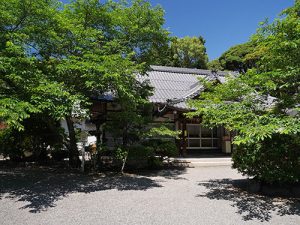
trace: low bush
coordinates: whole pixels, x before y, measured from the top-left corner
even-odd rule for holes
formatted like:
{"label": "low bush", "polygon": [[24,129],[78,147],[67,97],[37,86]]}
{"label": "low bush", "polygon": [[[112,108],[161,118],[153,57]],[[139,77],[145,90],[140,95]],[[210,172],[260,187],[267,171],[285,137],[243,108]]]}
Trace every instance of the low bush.
{"label": "low bush", "polygon": [[163,157],[166,156],[170,157],[174,157],[178,156],[179,152],[177,147],[174,141],[172,140],[154,139],[150,140],[147,140],[144,144],[145,146],[149,146],[153,148],[155,152],[155,154]]}
{"label": "low bush", "polygon": [[149,160],[154,157],[155,153],[153,148],[149,146],[135,145],[136,146],[131,146],[128,151],[128,154],[127,163],[129,167],[137,169],[138,168],[143,168],[150,167],[152,166],[148,163],[152,163]]}
{"label": "low bush", "polygon": [[300,182],[300,138],[296,136],[288,135],[274,135],[273,137],[265,140],[258,143],[254,143],[250,145],[240,145],[233,153],[233,160],[234,162],[233,167],[243,174],[254,177],[254,178],[266,183],[295,183]]}
{"label": "low bush", "polygon": [[151,157],[149,157],[147,162],[149,170],[150,169],[159,169],[163,167],[163,163],[161,159],[161,158],[153,156]]}
{"label": "low bush", "polygon": [[154,156],[155,153],[153,148],[151,146],[135,145],[130,147],[128,153],[128,159],[146,159],[152,156]]}
{"label": "low bush", "polygon": [[[101,151],[101,153],[107,155],[105,156],[111,155],[114,159],[111,165],[117,168],[122,167],[133,169],[147,168],[154,169],[160,169],[163,165],[163,157],[167,156],[169,157],[173,157],[178,155],[178,151],[174,141],[166,140],[162,140],[157,139],[153,140],[148,140],[144,142],[130,146],[125,149],[121,147],[117,147],[113,150],[105,151]],[[105,164],[99,167],[107,167]]]}

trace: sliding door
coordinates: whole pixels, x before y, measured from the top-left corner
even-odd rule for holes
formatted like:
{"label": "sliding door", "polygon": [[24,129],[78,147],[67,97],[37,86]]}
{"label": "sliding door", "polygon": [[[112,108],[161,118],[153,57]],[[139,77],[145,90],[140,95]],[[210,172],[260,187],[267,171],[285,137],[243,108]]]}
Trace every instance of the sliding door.
{"label": "sliding door", "polygon": [[218,149],[219,147],[220,136],[220,132],[218,128],[209,129],[209,128],[204,127],[199,124],[187,124],[187,148],[190,149]]}

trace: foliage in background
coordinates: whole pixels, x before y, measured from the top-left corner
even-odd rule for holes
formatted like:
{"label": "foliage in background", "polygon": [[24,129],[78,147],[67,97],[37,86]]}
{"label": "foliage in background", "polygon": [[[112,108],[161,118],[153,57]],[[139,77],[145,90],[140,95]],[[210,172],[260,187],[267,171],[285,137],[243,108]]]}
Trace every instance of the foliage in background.
{"label": "foliage in background", "polygon": [[221,64],[219,60],[220,59],[214,59],[216,60],[212,60],[207,63],[207,66],[209,70],[216,71],[221,71],[225,70]]}
{"label": "foliage in background", "polygon": [[[191,102],[192,107],[197,109],[195,112],[189,113],[189,116],[202,116],[203,122],[211,126],[224,126],[229,130],[238,132],[233,143],[243,146],[242,149],[246,149],[248,156],[252,157],[255,162],[259,164],[256,171],[258,178],[270,182],[279,181],[277,182],[286,181],[295,182],[300,180],[297,163],[292,163],[297,160],[290,157],[286,159],[293,168],[293,176],[287,171],[285,165],[276,163],[281,159],[286,158],[286,154],[291,155],[284,149],[289,149],[295,156],[299,156],[300,148],[291,143],[296,143],[295,139],[300,132],[300,118],[299,110],[300,96],[299,92],[300,78],[300,2],[296,1],[294,6],[284,11],[281,18],[276,20],[270,24],[264,24],[252,38],[261,57],[257,63],[257,68],[249,69],[247,73],[236,76],[229,75],[225,84],[213,85],[209,82],[205,84],[207,91],[201,95],[200,99]],[[240,159],[234,164],[239,171],[247,173],[252,170],[253,164],[243,164]],[[270,157],[263,157],[268,145],[278,137],[283,143],[276,142],[268,149],[276,152]],[[286,179],[284,173],[279,172],[271,178],[268,174],[272,171],[286,171]],[[291,140],[287,143],[288,138],[283,138],[288,136]],[[238,151],[235,153],[242,157]],[[258,170],[269,170],[264,172]],[[265,164],[265,166],[260,166],[260,164]]]}
{"label": "foliage in background", "polygon": [[[178,67],[193,68],[203,69],[207,69],[208,57],[206,52],[205,41],[203,37],[190,37],[186,36],[188,37],[180,38],[174,37],[171,41],[169,45],[170,45],[169,49],[167,52],[168,56],[167,57],[168,61],[163,63],[162,64],[162,65]],[[164,54],[163,51],[162,54]]]}
{"label": "foliage in background", "polygon": [[[124,101],[114,103],[120,105],[120,110],[114,112],[110,112],[108,116],[105,128],[115,139],[122,138],[122,142],[121,145],[126,148],[128,146],[132,145],[141,141],[144,133],[147,129],[147,125],[152,121],[152,104],[145,100],[142,102],[134,102]],[[143,89],[140,91],[144,91],[148,89]]]}
{"label": "foliage in background", "polygon": [[212,70],[223,70],[236,71],[240,73],[245,73],[249,69],[256,67],[256,64],[259,58],[261,53],[256,49],[256,43],[252,41],[250,41],[243,44],[240,44],[232,47],[221,55],[218,59],[210,61],[208,64],[208,68]]}

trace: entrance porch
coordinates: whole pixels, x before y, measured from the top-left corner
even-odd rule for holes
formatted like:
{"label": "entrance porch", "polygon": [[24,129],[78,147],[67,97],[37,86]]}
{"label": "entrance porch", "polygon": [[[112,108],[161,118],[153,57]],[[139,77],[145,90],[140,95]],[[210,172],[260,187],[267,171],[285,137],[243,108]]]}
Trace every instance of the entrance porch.
{"label": "entrance porch", "polygon": [[180,154],[184,156],[194,156],[209,155],[230,154],[232,146],[231,141],[230,132],[226,131],[223,127],[216,127],[212,129],[205,127],[200,123],[199,119],[194,119],[190,120],[184,119],[178,123],[177,128],[182,131],[180,142]]}

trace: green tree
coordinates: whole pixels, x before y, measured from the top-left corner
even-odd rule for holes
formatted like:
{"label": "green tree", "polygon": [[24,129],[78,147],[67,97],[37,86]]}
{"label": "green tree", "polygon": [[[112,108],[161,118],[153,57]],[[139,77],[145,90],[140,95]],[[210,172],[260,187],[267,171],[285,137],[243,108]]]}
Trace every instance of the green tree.
{"label": "green tree", "polygon": [[299,135],[300,131],[299,105],[300,99],[299,91],[300,81],[300,17],[300,2],[296,1],[294,6],[283,11],[281,17],[270,24],[263,24],[256,34],[252,39],[262,56],[257,63],[257,68],[248,70],[246,74],[240,75],[229,75],[226,83],[217,85],[206,82],[207,92],[200,96],[202,98],[191,103],[197,110],[189,116],[201,115],[205,123],[211,126],[222,125],[228,129],[237,133],[233,142],[239,147],[233,156],[234,165],[239,171],[267,182],[298,182],[300,178],[300,167],[299,163],[300,155]]}
{"label": "green tree", "polygon": [[207,66],[209,70],[218,71],[223,71],[224,69],[219,60],[220,59],[214,59],[216,60],[209,61],[207,65]]}
{"label": "green tree", "polygon": [[263,53],[262,49],[260,49],[257,45],[255,41],[250,40],[250,41],[242,44],[236,45],[232,47],[221,55],[220,57],[216,59],[209,62],[208,63],[208,69],[213,70],[220,70],[235,71],[241,73],[245,73],[249,69],[257,67],[257,63],[261,57]]}
{"label": "green tree", "polygon": [[57,37],[54,27],[60,15],[60,4],[56,1],[31,1],[27,0],[21,1],[12,0],[1,2],[1,23],[0,27],[1,31],[1,58],[0,56],[1,64],[0,78],[1,86],[1,100],[0,117],[14,133],[14,129],[23,130],[24,128],[23,121],[37,113],[46,115],[54,120],[58,120],[64,117],[67,112],[71,110],[73,105],[77,102],[77,95],[72,95],[62,82],[53,78],[53,74],[48,70],[53,56],[54,42],[48,37]]}
{"label": "green tree", "polygon": [[178,67],[194,68],[203,69],[207,69],[208,56],[207,55],[205,45],[205,41],[201,36],[199,37],[190,37],[178,38],[176,37],[172,39],[170,43],[170,47],[168,52],[169,56],[168,57],[168,61],[166,65]]}
{"label": "green tree", "polygon": [[24,119],[29,118],[31,114],[47,112],[49,116],[58,119],[62,117],[66,108],[71,102],[69,93],[64,89],[62,84],[55,81],[51,81],[43,71],[43,64],[35,55],[30,38],[36,31],[38,27],[47,27],[47,21],[52,15],[52,11],[59,7],[51,2],[39,1],[19,1],[15,0],[5,1],[1,0],[0,5],[0,98],[0,117],[1,121],[7,124],[9,128],[20,130],[24,129],[22,122]]}
{"label": "green tree", "polygon": [[228,51],[224,52],[218,60],[224,70],[237,71],[241,73],[245,73],[248,69],[255,67],[260,55],[255,54],[253,53],[258,53],[255,42],[250,41],[243,44],[241,44],[231,47]]}
{"label": "green tree", "polygon": [[[136,82],[136,73],[144,74],[148,61],[152,61],[149,57],[149,53],[156,44],[165,43],[168,39],[168,33],[162,28],[163,18],[163,14],[161,8],[152,8],[148,2],[139,0],[133,1],[129,5],[125,2],[118,3],[112,2],[102,4],[94,0],[88,1],[75,1],[71,4],[67,6],[64,12],[64,18],[69,19],[68,24],[72,34],[72,44],[76,43],[74,47],[67,45],[67,49],[63,46],[62,56],[66,57],[62,60],[58,59],[59,63],[54,69],[58,69],[58,77],[55,79],[63,78],[63,82],[72,90],[71,93],[82,95],[81,107],[86,108],[85,104],[92,95],[102,94],[107,91],[111,91],[117,101],[128,107],[133,107],[125,110],[130,111],[130,115],[125,114],[131,118],[133,113],[137,118],[139,115],[135,109],[146,101],[149,87],[143,83]],[[69,131],[74,130],[70,113],[66,119],[68,123]],[[75,135],[72,134],[73,138],[70,138],[72,145],[72,149],[76,149],[75,140]],[[64,35],[63,40],[67,40],[69,36],[67,31]],[[74,52],[69,52],[68,49],[75,49]]]}
{"label": "green tree", "polygon": [[[103,4],[96,0],[77,0],[63,6],[57,1],[45,1],[41,0],[33,2],[29,0],[19,1],[10,0],[1,3],[1,14],[3,23],[0,27],[3,31],[2,48],[17,46],[27,64],[18,64],[20,57],[16,58],[13,65],[6,65],[2,70],[6,78],[1,80],[1,88],[6,91],[1,100],[4,106],[0,111],[0,118],[10,125],[18,121],[18,126],[22,128],[22,121],[33,113],[47,113],[58,118],[65,117],[68,126],[69,136],[70,163],[74,166],[79,165],[79,160],[74,123],[77,119],[81,119],[89,115],[90,99],[91,95],[97,97],[108,92],[112,93],[116,99],[120,99],[124,102],[138,104],[144,101],[146,97],[140,94],[140,90],[147,89],[146,85],[136,81],[136,74],[145,72],[151,51],[157,46],[163,45],[168,39],[168,33],[162,28],[163,18],[163,11],[159,8],[152,8],[148,1],[135,0],[130,3],[109,1]],[[19,89],[8,82],[14,79],[24,85],[30,77],[24,77],[27,73],[34,77],[34,87]],[[21,98],[16,100],[9,97],[12,90]],[[11,113],[13,109],[18,102],[18,115]],[[11,55],[3,59],[11,62]],[[14,76],[19,74],[19,78]]]}
{"label": "green tree", "polygon": [[163,8],[159,6],[152,7],[148,0],[134,0],[129,2],[124,1],[121,3],[111,2],[106,6],[110,8],[111,28],[114,29],[108,32],[110,37],[116,39],[124,46],[128,47],[130,50],[135,52],[135,60],[140,63],[145,62],[150,65],[159,64],[163,61],[165,61],[167,49],[169,48],[169,40],[170,42],[169,32],[163,28],[165,21]]}

